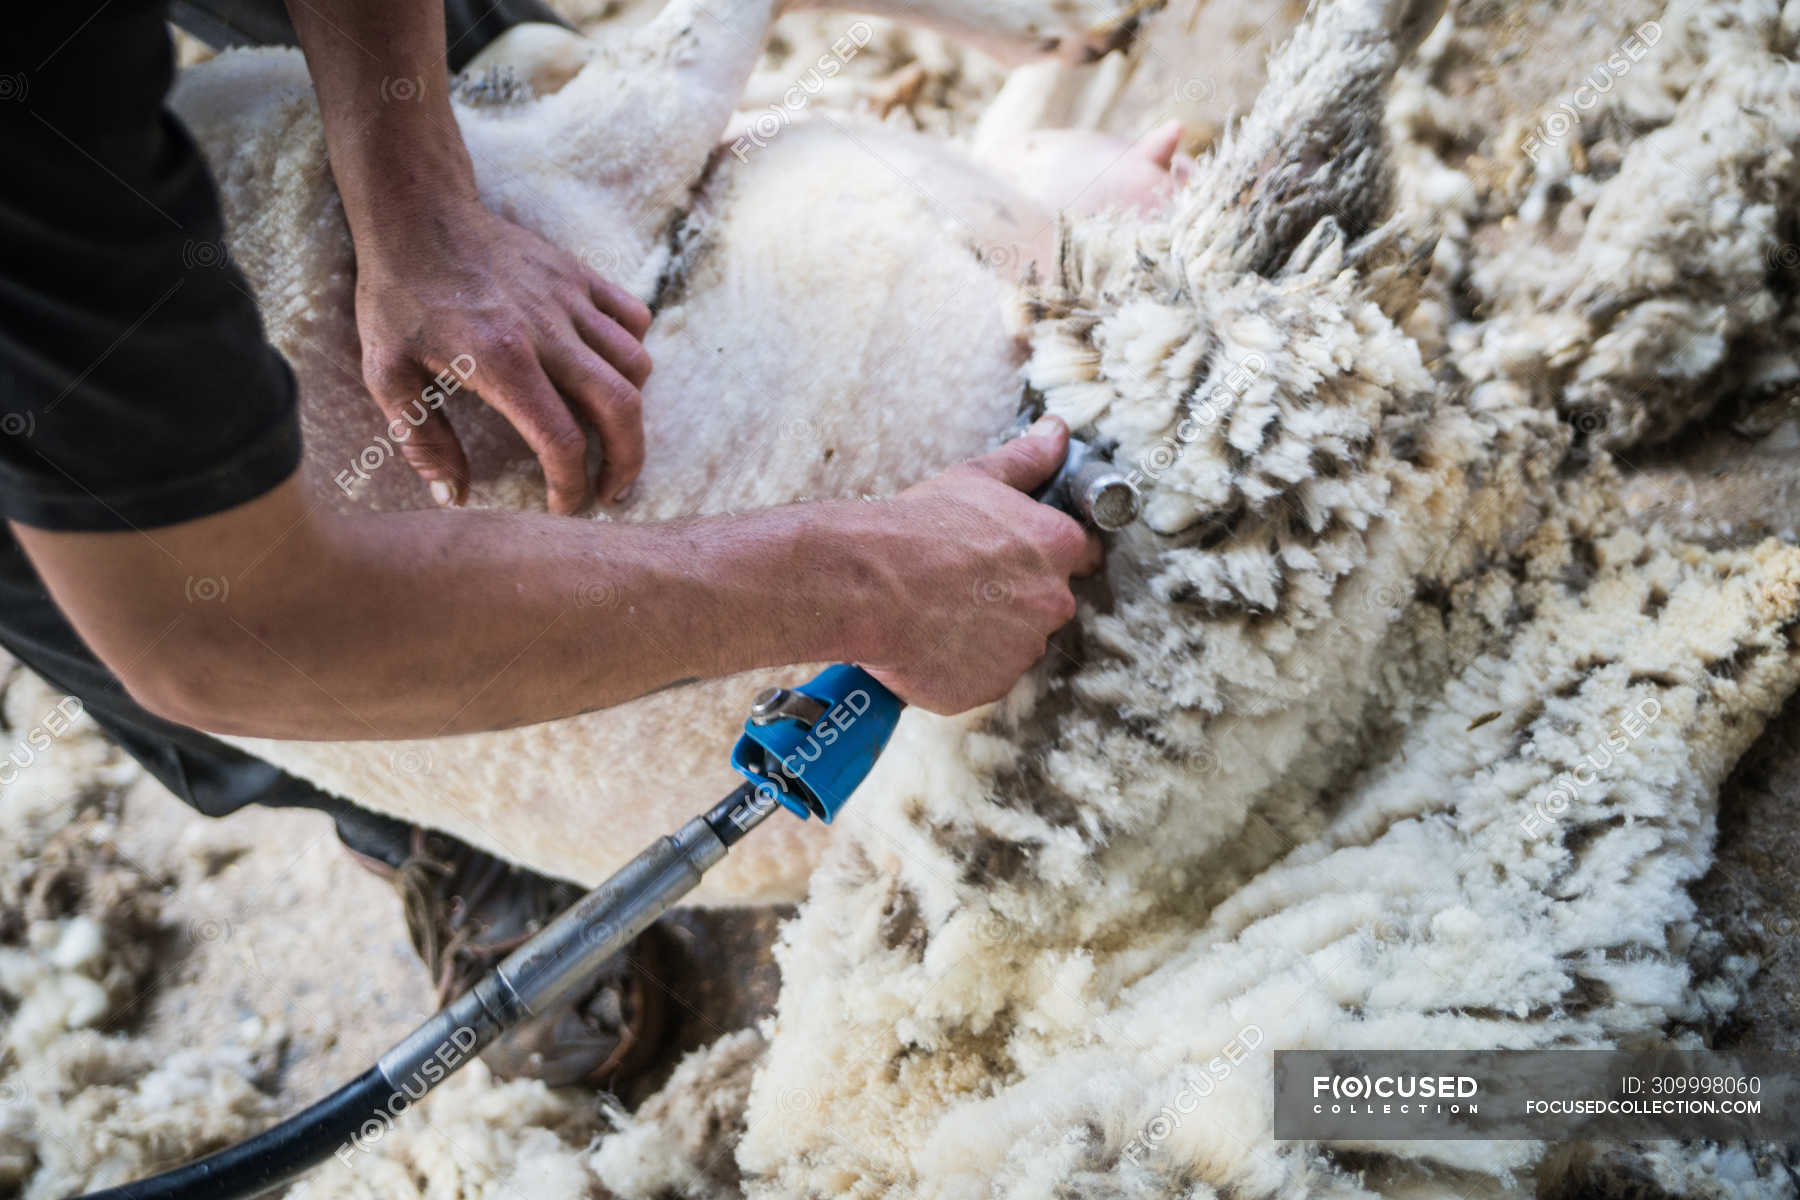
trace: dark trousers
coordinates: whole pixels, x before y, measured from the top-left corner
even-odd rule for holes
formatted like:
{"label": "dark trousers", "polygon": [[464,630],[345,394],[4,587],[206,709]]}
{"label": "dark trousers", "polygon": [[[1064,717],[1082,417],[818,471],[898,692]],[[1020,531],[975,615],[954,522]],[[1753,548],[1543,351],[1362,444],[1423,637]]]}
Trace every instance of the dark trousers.
{"label": "dark trousers", "polygon": [[[168,722],[137,705],[113,674],[88,649],[55,604],[10,532],[0,523],[0,645],[55,687],[79,699],[95,724],[180,799],[207,816],[222,816],[251,804],[318,809],[331,815],[344,842],[360,852],[396,865],[405,855],[411,838],[408,825],[371,813],[201,732]],[[171,5],[171,19],[185,31],[219,49],[238,46],[297,44],[282,0],[181,0]],[[492,40],[516,24],[536,21],[563,23],[541,0],[446,0],[445,9],[450,69],[458,70]]]}

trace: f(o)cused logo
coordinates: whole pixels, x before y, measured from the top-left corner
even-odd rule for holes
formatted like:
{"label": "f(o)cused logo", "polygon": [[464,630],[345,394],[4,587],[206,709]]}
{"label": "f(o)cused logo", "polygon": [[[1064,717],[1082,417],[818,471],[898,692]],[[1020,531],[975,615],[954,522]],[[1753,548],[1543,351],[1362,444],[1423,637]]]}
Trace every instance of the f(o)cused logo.
{"label": "f(o)cused logo", "polygon": [[385,100],[408,102],[420,99],[424,93],[424,82],[422,77],[391,77],[383,80],[379,90],[381,97]]}
{"label": "f(o)cused logo", "polygon": [[220,267],[228,261],[228,249],[222,242],[194,239],[188,239],[183,247],[181,256],[184,267],[203,269]]}
{"label": "f(o)cused logo", "polygon": [[610,608],[618,599],[617,585],[610,581],[590,581],[577,586],[575,597],[576,606],[584,608]]}
{"label": "f(o)cused logo", "polygon": [[1378,611],[1390,611],[1402,608],[1411,593],[1392,582],[1382,584],[1370,590],[1367,597],[1369,607]]}
{"label": "f(o)cused logo", "polygon": [[191,576],[186,580],[185,591],[186,599],[191,603],[221,603],[228,599],[229,589],[229,580],[223,577],[201,576]]}
{"label": "f(o)cused logo", "polygon": [[1008,243],[988,243],[977,248],[976,255],[982,265],[999,274],[1006,274],[1015,270],[1019,265],[1021,258],[1019,247]]}
{"label": "f(o)cused logo", "polygon": [[219,919],[209,918],[193,922],[189,928],[190,941],[201,943],[210,943],[219,941],[229,937],[231,932],[230,922]]}
{"label": "f(o)cused logo", "polygon": [[430,751],[421,748],[410,747],[394,752],[391,762],[395,770],[402,774],[416,776],[430,775],[432,765]]}
{"label": "f(o)cused logo", "polygon": [[1217,96],[1217,87],[1215,81],[1210,78],[1192,77],[1180,83],[1176,89],[1176,96],[1182,102],[1194,104],[1210,102]]}
{"label": "f(o)cused logo", "polygon": [[1004,603],[1011,599],[1011,590],[1004,582],[997,580],[981,580],[974,587],[974,598],[977,603],[985,605]]}
{"label": "f(o)cused logo", "polygon": [[813,422],[805,418],[791,418],[782,422],[778,428],[778,437],[782,442],[811,442],[817,440],[816,428]]}
{"label": "f(o)cused logo", "polygon": [[1570,422],[1573,428],[1579,432],[1590,435],[1603,431],[1608,424],[1607,415],[1603,410],[1596,408],[1586,408],[1574,414]]}
{"label": "f(o)cused logo", "polygon": [[623,269],[623,256],[616,247],[590,247],[580,253],[579,258],[583,265],[590,270],[605,277],[609,277]]}

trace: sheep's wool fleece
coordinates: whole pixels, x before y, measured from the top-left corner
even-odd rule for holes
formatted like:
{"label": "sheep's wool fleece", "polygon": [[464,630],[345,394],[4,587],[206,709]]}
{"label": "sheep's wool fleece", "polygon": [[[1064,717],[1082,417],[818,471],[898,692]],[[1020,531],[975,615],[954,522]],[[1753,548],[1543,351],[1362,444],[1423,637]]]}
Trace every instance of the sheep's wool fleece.
{"label": "sheep's wool fleece", "polygon": [[[904,727],[844,844],[833,845],[783,946],[784,989],[738,1155],[757,1195],[1206,1196],[1482,1194],[1524,1184],[1541,1152],[1527,1143],[1389,1144],[1352,1162],[1270,1137],[1272,1048],[1619,1045],[1715,1017],[1733,990],[1693,970],[1699,930],[1683,886],[1706,867],[1718,782],[1796,683],[1800,552],[1785,544],[1711,551],[1626,520],[1608,456],[1679,428],[1723,396],[1793,377],[1791,237],[1800,128],[1795,5],[1680,3],[1658,17],[1661,38],[1584,124],[1613,143],[1607,167],[1571,168],[1568,138],[1535,171],[1520,149],[1534,120],[1522,113],[1474,154],[1435,126],[1459,33],[1453,13],[1388,96],[1388,78],[1424,12],[1353,0],[1312,10],[1252,110],[1203,163],[1170,222],[1082,224],[1069,232],[1057,272],[1028,298],[1032,383],[1071,424],[1094,427],[1150,476],[1149,526],[1114,547],[1110,593],[1088,608],[1070,656],[989,716]],[[1739,1196],[1788,1186],[1746,1159],[1683,1187]],[[1215,1064],[1250,1031],[1261,1049],[1220,1076]]]}
{"label": "sheep's wool fleece", "polygon": [[[766,1029],[706,1049],[589,1155],[581,1132],[517,1134],[503,1154],[543,1151],[531,1195],[580,1196],[595,1178],[620,1196],[1405,1197],[1531,1194],[1568,1165],[1533,1143],[1389,1143],[1346,1151],[1271,1140],[1269,1092],[1273,1048],[1612,1045],[1709,1029],[1731,1008],[1746,964],[1714,955],[1685,887],[1707,868],[1719,782],[1800,680],[1800,549],[1699,541],[1632,520],[1616,461],[1738,400],[1794,382],[1800,5],[1763,0],[1694,0],[1644,12],[1659,36],[1565,136],[1524,150],[1556,98],[1466,99],[1458,72],[1498,44],[1479,3],[1452,8],[1342,0],[1311,11],[1252,109],[1207,156],[1169,216],[1142,222],[1098,220],[1067,229],[1056,269],[1019,299],[1032,351],[1024,374],[1051,409],[1117,443],[1150,495],[1147,525],[1120,538],[1069,642],[997,709],[951,721],[913,713],[830,841],[781,948],[783,995]],[[1779,1151],[1666,1144],[1638,1151],[1641,1177],[1684,1195],[1787,1195]],[[1181,4],[1148,19],[1111,111],[1154,110],[1193,26]],[[46,949],[0,978],[35,1013],[83,990],[46,969],[74,916],[39,934]],[[481,1102],[478,1076],[449,1097],[470,1117],[562,1129],[567,1112]],[[305,1185],[308,1194],[382,1194],[370,1175],[331,1170]],[[429,1174],[399,1131],[370,1152],[404,1178]],[[449,1174],[439,1195],[500,1195],[499,1184]],[[235,1132],[257,1105],[219,1083]],[[154,1095],[144,1064],[124,1063],[121,1086]],[[73,1162],[41,1194],[93,1176]],[[1217,1072],[1225,1051],[1255,1042],[1251,1055]],[[1636,24],[1620,21],[1598,61]]]}

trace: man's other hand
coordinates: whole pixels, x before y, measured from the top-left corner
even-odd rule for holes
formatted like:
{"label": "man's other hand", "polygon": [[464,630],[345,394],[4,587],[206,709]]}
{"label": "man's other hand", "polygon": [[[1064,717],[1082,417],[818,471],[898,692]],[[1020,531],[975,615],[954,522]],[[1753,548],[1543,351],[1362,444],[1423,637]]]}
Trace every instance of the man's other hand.
{"label": "man's other hand", "polygon": [[445,414],[432,403],[435,376],[454,370],[487,404],[503,413],[543,465],[550,511],[564,515],[582,508],[589,496],[586,462],[587,428],[599,432],[604,461],[595,490],[603,500],[614,500],[637,478],[645,455],[640,392],[653,366],[641,343],[652,315],[639,300],[546,241],[469,199],[392,216],[358,239],[357,313],[365,382],[388,420],[407,430],[401,453],[428,484],[439,505],[461,503],[469,478],[468,462]]}
{"label": "man's other hand", "polygon": [[886,567],[881,583],[890,600],[871,616],[871,640],[878,649],[861,663],[907,702],[942,714],[959,712],[1002,697],[1045,652],[1049,635],[1072,619],[1077,607],[1068,581],[1099,569],[1103,554],[1098,536],[1070,517],[1026,494],[1053,476],[1066,455],[1069,433],[1062,421],[1046,417],[1027,434],[876,505],[873,558]]}

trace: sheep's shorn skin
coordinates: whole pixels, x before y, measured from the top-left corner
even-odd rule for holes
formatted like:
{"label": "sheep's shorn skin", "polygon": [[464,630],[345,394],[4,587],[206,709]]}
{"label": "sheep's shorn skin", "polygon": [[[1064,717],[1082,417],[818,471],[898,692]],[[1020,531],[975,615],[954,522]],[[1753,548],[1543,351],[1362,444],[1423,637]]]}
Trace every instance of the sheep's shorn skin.
{"label": "sheep's shorn skin", "polygon": [[[1071,632],[1002,705],[952,720],[909,712],[883,761],[827,839],[790,821],[765,826],[714,879],[714,899],[808,895],[779,945],[783,989],[773,1018],[703,1049],[596,1147],[575,1107],[534,1087],[464,1076],[351,1166],[328,1165],[303,1195],[580,1195],[595,1182],[625,1197],[1476,1197],[1554,1194],[1582,1157],[1518,1141],[1317,1146],[1271,1139],[1270,1056],[1276,1048],[1597,1046],[1705,1039],[1733,1007],[1753,963],[1721,953],[1686,889],[1709,865],[1720,782],[1800,682],[1800,549],[1637,519],[1629,460],[1794,381],[1799,8],[1766,0],[1622,4],[1612,23],[1539,7],[1339,0],[1314,5],[1270,64],[1267,85],[1160,217],[1099,217],[1062,227],[1055,263],[1016,292],[981,265],[1016,235],[971,217],[970,194],[1040,215],[955,146],[833,112],[744,156],[713,154],[771,9],[680,5],[546,94],[460,110],[488,200],[656,300],[647,470],[627,520],[726,511],[810,496],[884,493],[986,443],[1016,409],[1020,384],[1141,473],[1147,521],[1117,538]],[[593,879],[731,782],[719,762],[757,678],[684,689],[606,713],[499,736],[355,746],[255,743],[273,759],[372,805],[444,827],[537,867]],[[178,101],[221,175],[233,245],[303,383],[311,486],[348,508],[423,506],[405,465],[388,461],[344,497],[332,480],[380,430],[357,381],[349,248],[298,58],[230,54],[188,76]],[[24,998],[9,1044],[34,1095],[78,1098],[98,1059],[53,1019],[139,986],[128,909],[66,914],[0,965],[0,987]],[[68,1124],[0,1112],[0,1167],[38,1147],[42,1196],[148,1160],[151,1097],[217,1090],[190,1150],[259,1118],[225,1051],[156,1072],[115,1040],[91,1115],[123,1147],[104,1162],[55,1148]],[[1181,3],[1138,20],[1139,46],[1095,70],[1034,66],[1007,85],[982,136],[1035,104],[1133,124],[1193,101],[1207,24]],[[1629,1150],[1630,1177],[1678,1196],[1787,1196],[1793,1150],[1663,1144]],[[536,469],[490,414],[458,408],[484,506],[541,505]],[[1649,20],[1656,35],[1566,136],[1529,140],[1585,74]],[[1568,72],[1545,89],[1491,67],[1512,37]],[[569,42],[518,43],[520,77],[561,79]],[[1066,49],[1120,15],[1083,11],[1059,23]],[[1015,40],[1034,26],[1026,5],[981,6]],[[82,918],[101,928],[103,953],[81,957]],[[668,73],[694,85],[677,111]]]}

